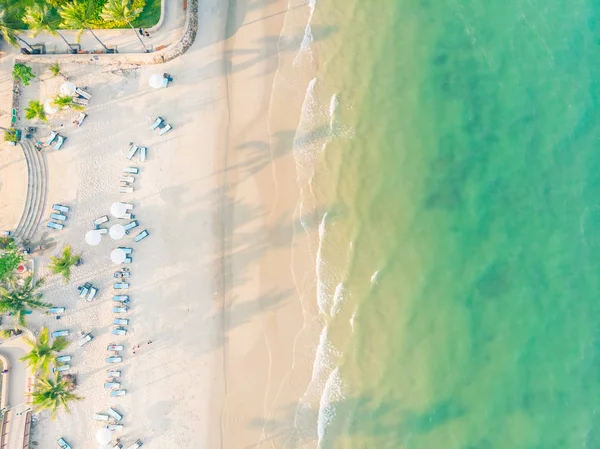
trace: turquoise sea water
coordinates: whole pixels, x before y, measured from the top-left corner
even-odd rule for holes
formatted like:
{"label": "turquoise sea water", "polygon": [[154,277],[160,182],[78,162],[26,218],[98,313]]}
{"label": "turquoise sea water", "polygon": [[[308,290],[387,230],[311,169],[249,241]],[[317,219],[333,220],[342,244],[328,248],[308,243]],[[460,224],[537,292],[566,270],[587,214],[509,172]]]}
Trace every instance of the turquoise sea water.
{"label": "turquoise sea water", "polygon": [[[314,145],[316,157],[309,195],[328,212],[321,220],[317,269],[319,288],[317,300],[325,322],[314,372],[322,387],[318,407],[317,442],[321,448],[426,448],[465,449],[592,448],[600,446],[600,164],[600,22],[600,5],[590,1],[530,0],[381,0],[377,2],[316,0],[313,20],[314,50],[319,62],[311,92],[329,113],[330,137]],[[316,23],[333,31],[320,40]]]}

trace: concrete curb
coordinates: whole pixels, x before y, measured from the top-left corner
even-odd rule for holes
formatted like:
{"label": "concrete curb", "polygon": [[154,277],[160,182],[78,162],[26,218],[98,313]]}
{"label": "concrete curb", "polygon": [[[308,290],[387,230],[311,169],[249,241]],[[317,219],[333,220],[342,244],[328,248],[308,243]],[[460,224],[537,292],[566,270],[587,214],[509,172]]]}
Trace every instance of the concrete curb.
{"label": "concrete curb", "polygon": [[149,32],[153,33],[159,30],[162,26],[164,19],[165,15],[166,1],[168,0],[161,0],[161,14],[159,20],[156,25],[146,30]]}
{"label": "concrete curb", "polygon": [[2,380],[2,389],[1,393],[2,397],[0,399],[0,410],[3,410],[6,406],[8,390],[9,379],[10,375],[10,365],[7,358],[4,355],[0,354],[0,360],[3,365],[3,369],[9,370],[9,372],[5,374]]}

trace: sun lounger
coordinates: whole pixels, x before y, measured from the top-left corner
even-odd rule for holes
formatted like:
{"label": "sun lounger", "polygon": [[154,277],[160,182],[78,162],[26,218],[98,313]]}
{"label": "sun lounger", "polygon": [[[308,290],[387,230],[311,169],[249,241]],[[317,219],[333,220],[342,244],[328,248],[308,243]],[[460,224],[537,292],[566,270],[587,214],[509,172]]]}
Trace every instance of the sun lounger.
{"label": "sun lounger", "polygon": [[113,329],[111,333],[115,335],[119,335],[121,336],[126,335],[127,331],[125,328],[121,327],[117,327]]}
{"label": "sun lounger", "polygon": [[77,343],[80,348],[89,342],[94,338],[90,333],[88,333],[79,339],[78,343]]}
{"label": "sun lounger", "polygon": [[139,242],[140,241],[147,237],[149,234],[147,230],[143,230],[134,238],[135,242]]}
{"label": "sun lounger", "polygon": [[122,171],[125,173],[133,174],[137,174],[139,173],[139,169],[135,167],[127,167]]}
{"label": "sun lounger", "polygon": [[113,390],[110,395],[111,397],[115,397],[122,396],[126,395],[126,390]]}
{"label": "sun lounger", "polygon": [[96,413],[97,414],[93,414],[92,419],[98,421],[108,421],[110,420],[110,416],[106,414],[102,414]]}
{"label": "sun lounger", "polygon": [[99,227],[95,230],[99,232],[99,234],[103,235],[108,233],[108,229],[106,228]]}
{"label": "sun lounger", "polygon": [[106,362],[109,363],[118,363],[122,361],[122,357],[118,356],[113,356],[106,358]]}
{"label": "sun lounger", "polygon": [[109,217],[106,215],[103,216],[98,218],[94,220],[93,219],[93,223],[96,228],[97,229],[100,225],[109,221]]}
{"label": "sun lounger", "polygon": [[128,213],[123,215],[117,218],[121,219],[130,219],[130,220],[135,218],[135,215],[130,213]]}
{"label": "sun lounger", "polygon": [[75,92],[82,97],[88,100],[91,99],[91,95],[83,90],[77,87],[76,86]]}
{"label": "sun lounger", "polygon": [[50,218],[54,219],[55,220],[62,221],[66,221],[67,217],[65,215],[53,213],[51,215],[50,213]]}
{"label": "sun lounger", "polygon": [[131,264],[132,262],[132,258],[130,257],[126,257],[123,263],[126,264]]}
{"label": "sun lounger", "polygon": [[46,227],[57,230],[62,230],[64,227],[64,225],[60,223],[57,223],[53,221],[49,221]]}
{"label": "sun lounger", "polygon": [[135,443],[128,447],[127,449],[139,449],[143,444],[141,440],[139,438]]}
{"label": "sun lounger", "polygon": [[119,189],[119,193],[133,193],[134,189],[133,186],[128,186],[126,187],[120,187]]}
{"label": "sun lounger", "polygon": [[126,187],[130,186],[129,182],[125,181],[120,181],[119,183],[119,187]]}
{"label": "sun lounger", "polygon": [[124,306],[120,307],[116,307],[112,308],[112,312],[115,313],[128,313],[126,312],[130,309],[129,308],[128,306]]}
{"label": "sun lounger", "polygon": [[81,112],[73,122],[76,126],[80,127],[83,123],[84,121],[87,116],[88,115],[82,112]]}
{"label": "sun lounger", "polygon": [[81,298],[85,298],[88,293],[91,286],[91,284],[89,283],[87,283],[82,286],[78,287],[79,293],[80,291],[79,296]]}
{"label": "sun lounger", "polygon": [[136,180],[135,179],[133,176],[121,176],[121,182],[132,183]]}
{"label": "sun lounger", "polygon": [[72,447],[63,439],[65,438],[59,438],[57,441],[58,447],[62,449],[72,449]]}
{"label": "sun lounger", "polygon": [[89,291],[89,294],[87,298],[87,301],[93,301],[96,295],[97,295],[98,289],[94,287],[91,287]]}
{"label": "sun lounger", "polygon": [[122,345],[111,344],[107,346],[107,350],[110,351],[120,351],[124,350],[124,346]]}
{"label": "sun lounger", "polygon": [[115,318],[114,320],[113,318],[113,324],[116,325],[128,325],[129,321],[128,319],[119,318]]}
{"label": "sun lounger", "polygon": [[85,99],[86,98],[73,97],[73,103],[75,103],[81,105],[87,106],[89,104],[89,100]]}
{"label": "sun lounger", "polygon": [[108,370],[107,372],[107,376],[110,378],[119,378],[121,375],[121,371],[119,370]]}
{"label": "sun lounger", "polygon": [[122,277],[127,277],[127,278],[131,276],[131,272],[127,269],[126,268],[115,272],[114,271],[114,276],[115,278]]}
{"label": "sun lounger", "polygon": [[111,424],[106,427],[111,431],[119,431],[123,429],[123,425],[121,424]]}
{"label": "sun lounger", "polygon": [[157,117],[153,124],[151,125],[151,129],[154,130],[161,125],[161,124],[164,120],[160,117]]}
{"label": "sun lounger", "polygon": [[58,135],[59,134],[52,130],[50,135],[45,142],[46,145],[51,145],[54,140],[55,140]]}
{"label": "sun lounger", "polygon": [[135,220],[125,225],[124,227],[126,234],[129,234],[129,231],[139,226],[139,224],[137,220]]}
{"label": "sun lounger", "polygon": [[128,289],[129,287],[129,283],[125,282],[121,282],[119,283],[115,283],[113,286],[114,289]]}
{"label": "sun lounger", "polygon": [[124,417],[115,410],[113,408],[109,408],[107,411],[108,414],[112,417],[118,422],[120,422],[123,418]]}
{"label": "sun lounger", "polygon": [[66,330],[58,330],[53,332],[52,331],[51,336],[54,338],[60,337],[64,337],[68,335],[70,331]]}
{"label": "sun lounger", "polygon": [[172,126],[169,124],[166,125],[166,126],[162,128],[159,132],[159,135],[163,135],[172,129]]}
{"label": "sun lounger", "polygon": [[117,247],[120,249],[124,252],[129,255],[133,252],[133,249],[132,248],[124,247]]}
{"label": "sun lounger", "polygon": [[56,150],[60,150],[67,138],[61,135],[58,135],[58,137],[54,147]]}
{"label": "sun lounger", "polygon": [[52,314],[60,314],[65,312],[65,307],[53,307],[49,309],[48,308],[48,312]]}
{"label": "sun lounger", "polygon": [[68,361],[70,361],[72,357],[69,355],[64,355],[56,358],[56,361],[60,363],[70,362]]}
{"label": "sun lounger", "polygon": [[56,368],[52,368],[52,371],[53,373],[66,371],[70,369],[70,364],[66,363],[58,366]]}
{"label": "sun lounger", "polygon": [[129,296],[127,295],[114,295],[112,299],[114,301],[124,303],[128,303],[129,301]]}
{"label": "sun lounger", "polygon": [[131,160],[138,150],[138,148],[136,145],[132,144],[130,147],[130,148],[126,157],[127,157],[127,159]]}
{"label": "sun lounger", "polygon": [[104,388],[107,389],[119,389],[121,384],[118,382],[107,382],[105,383],[104,384]]}
{"label": "sun lounger", "polygon": [[140,160],[141,162],[145,162],[147,158],[147,149],[146,147],[142,147],[140,150]]}
{"label": "sun lounger", "polygon": [[116,443],[112,448],[113,449],[123,449],[123,447],[120,443]]}
{"label": "sun lounger", "polygon": [[64,213],[68,213],[70,210],[71,209],[67,206],[64,206],[59,204],[55,204],[52,206],[53,210],[59,211]]}

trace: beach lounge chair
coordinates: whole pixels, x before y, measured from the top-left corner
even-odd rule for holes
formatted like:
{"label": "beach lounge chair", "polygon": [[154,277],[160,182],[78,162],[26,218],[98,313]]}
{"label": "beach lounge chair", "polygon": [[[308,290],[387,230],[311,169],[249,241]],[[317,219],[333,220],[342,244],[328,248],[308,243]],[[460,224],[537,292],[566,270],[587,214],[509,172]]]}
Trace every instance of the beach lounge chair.
{"label": "beach lounge chair", "polygon": [[48,312],[52,314],[60,314],[65,312],[65,307],[53,307],[49,309]]}
{"label": "beach lounge chair", "polygon": [[118,382],[107,382],[105,383],[104,384],[104,388],[107,389],[119,389],[121,384]]}
{"label": "beach lounge chair", "polygon": [[90,342],[94,337],[89,333],[80,338],[77,344],[78,344],[79,347],[81,347]]}
{"label": "beach lounge chair", "polygon": [[111,431],[119,431],[123,429],[123,425],[121,424],[111,424],[106,427]]}
{"label": "beach lounge chair", "polygon": [[109,363],[118,363],[122,361],[122,357],[120,356],[113,356],[106,358],[106,362]]}
{"label": "beach lounge chair", "polygon": [[118,422],[120,422],[123,418],[124,417],[115,410],[113,408],[109,408],[107,411],[108,414],[112,417]]}
{"label": "beach lounge chair", "polygon": [[116,325],[128,325],[129,320],[127,319],[120,318],[117,318],[113,319],[113,324]]}
{"label": "beach lounge chair", "polygon": [[159,132],[159,135],[163,135],[172,129],[172,126],[169,124],[166,125],[166,126],[162,128]]}
{"label": "beach lounge chair", "polygon": [[128,303],[129,301],[129,296],[127,295],[114,295],[112,299],[114,301],[124,303]]}
{"label": "beach lounge chair", "polygon": [[147,157],[147,149],[146,147],[142,147],[140,150],[140,160],[141,162],[145,162]]}
{"label": "beach lounge chair", "polygon": [[70,209],[68,206],[64,206],[59,204],[53,204],[52,209],[60,212],[67,213],[71,210]]}
{"label": "beach lounge chair", "polygon": [[77,97],[73,97],[73,103],[86,106],[89,104],[89,100],[88,100],[84,98]]}
{"label": "beach lounge chair", "polygon": [[93,224],[97,230],[100,225],[109,221],[109,217],[106,215],[105,215],[93,220]]}
{"label": "beach lounge chair", "polygon": [[128,213],[123,215],[117,218],[121,219],[130,219],[130,220],[135,218],[135,215],[130,213]]}
{"label": "beach lounge chair", "polygon": [[135,242],[139,242],[140,241],[147,237],[149,234],[147,230],[143,230],[134,238]]}
{"label": "beach lounge chair", "polygon": [[98,421],[108,421],[110,420],[110,416],[106,414],[102,414],[96,413],[94,415],[93,413],[92,419]]}
{"label": "beach lounge chair", "polygon": [[73,122],[76,126],[80,127],[83,123],[84,121],[87,116],[88,115],[82,112],[81,112]]}
{"label": "beach lounge chair", "polygon": [[59,438],[57,441],[58,447],[62,449],[72,449],[72,447],[63,439],[65,438]]}
{"label": "beach lounge chair", "polygon": [[50,221],[47,223],[47,227],[53,229],[57,230],[61,230],[65,227],[64,226],[63,224],[52,221]]}
{"label": "beach lounge chair", "polygon": [[112,312],[115,313],[128,313],[126,312],[130,309],[129,308],[128,306],[124,306],[120,307],[116,307],[112,308]]}
{"label": "beach lounge chair", "polygon": [[116,443],[112,448],[113,449],[123,449],[123,447],[120,443]]}
{"label": "beach lounge chair", "polygon": [[126,395],[126,390],[112,390],[110,396],[113,397],[117,397]]}
{"label": "beach lounge chair", "polygon": [[108,229],[106,228],[99,227],[96,229],[99,233],[99,234],[103,235],[108,233]]}
{"label": "beach lounge chair", "polygon": [[119,193],[133,193],[134,189],[133,186],[128,186],[126,187],[120,187],[119,189]]}
{"label": "beach lounge chair", "polygon": [[94,300],[96,295],[97,295],[98,289],[94,287],[91,287],[89,290],[89,295],[88,293],[87,301],[92,301]]}
{"label": "beach lounge chair", "polygon": [[124,227],[126,234],[129,234],[129,231],[139,226],[139,224],[137,220],[135,220],[125,225]]}
{"label": "beach lounge chair", "polygon": [[80,96],[88,100],[91,99],[91,94],[83,90],[78,87],[76,87],[75,92]]}
{"label": "beach lounge chair", "polygon": [[82,286],[78,287],[79,292],[79,297],[82,298],[86,297],[92,285],[89,283],[87,283]]}
{"label": "beach lounge chair", "polygon": [[133,174],[137,174],[139,173],[139,169],[135,167],[126,167],[123,171],[124,173]]}
{"label": "beach lounge chair", "polygon": [[61,135],[58,135],[58,137],[54,147],[56,150],[60,150],[67,138]]}
{"label": "beach lounge chair", "polygon": [[125,261],[122,263],[127,264],[131,264],[132,262],[132,258],[130,257],[126,257]]}
{"label": "beach lounge chair", "polygon": [[107,372],[107,376],[110,378],[119,378],[121,375],[121,371],[119,370],[108,370]]}
{"label": "beach lounge chair", "polygon": [[111,333],[114,335],[118,335],[122,336],[126,335],[127,331],[125,328],[121,327],[117,327],[113,329]]}
{"label": "beach lounge chair", "polygon": [[113,286],[114,289],[128,289],[129,287],[129,283],[125,282],[118,282],[120,283],[115,283]]}
{"label": "beach lounge chair", "polygon": [[130,186],[129,182],[125,181],[120,181],[119,183],[119,187],[126,187]]}
{"label": "beach lounge chair", "polygon": [[130,161],[138,150],[138,148],[136,145],[132,144],[130,147],[130,148],[126,157],[127,157]]}
{"label": "beach lounge chair", "polygon": [[135,179],[133,176],[121,176],[121,182],[132,183],[136,180]]}
{"label": "beach lounge chair", "polygon": [[114,276],[115,278],[122,277],[127,278],[131,276],[131,272],[127,269],[126,268],[115,272],[114,271]]}
{"label": "beach lounge chair", "polygon": [[124,247],[117,247],[120,249],[124,252],[126,253],[124,254],[130,255],[133,251],[133,249],[132,248]]}
{"label": "beach lounge chair", "polygon": [[49,217],[55,220],[62,221],[66,221],[67,217],[66,216],[61,214],[51,213]]}
{"label": "beach lounge chair", "polygon": [[69,355],[64,355],[56,358],[56,361],[60,363],[65,363],[70,361],[72,357]]}
{"label": "beach lounge chair", "polygon": [[66,363],[58,366],[54,368],[52,368],[52,371],[53,373],[60,372],[58,373],[66,371],[70,369],[70,364]]}
{"label": "beach lounge chair", "polygon": [[107,350],[110,351],[120,351],[124,350],[124,346],[122,345],[111,344],[107,346]]}
{"label": "beach lounge chair", "polygon": [[143,444],[141,440],[139,438],[135,443],[128,447],[127,449],[139,449]]}
{"label": "beach lounge chair", "polygon": [[62,337],[68,336],[69,332],[68,330],[59,330],[52,332],[51,335],[53,338]]}
{"label": "beach lounge chair", "polygon": [[157,117],[153,124],[151,125],[151,129],[154,130],[161,125],[164,120],[160,117]]}
{"label": "beach lounge chair", "polygon": [[54,140],[55,140],[58,135],[59,134],[52,130],[50,135],[45,142],[46,145],[51,145]]}

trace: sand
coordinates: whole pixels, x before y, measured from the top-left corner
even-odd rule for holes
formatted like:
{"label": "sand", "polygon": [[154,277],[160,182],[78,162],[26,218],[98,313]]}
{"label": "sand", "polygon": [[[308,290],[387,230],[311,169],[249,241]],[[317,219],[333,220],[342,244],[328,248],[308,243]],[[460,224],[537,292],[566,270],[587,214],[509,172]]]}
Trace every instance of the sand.
{"label": "sand", "polygon": [[[292,424],[297,401],[308,385],[314,349],[310,325],[292,268],[306,257],[304,238],[293,231],[298,220],[296,179],[291,143],[298,112],[294,108],[284,120],[286,98],[271,95],[280,61],[278,43],[287,3],[280,0],[249,5],[239,1],[231,12],[224,0],[209,0],[201,4],[199,31],[195,44],[185,55],[161,67],[121,68],[63,65],[63,71],[92,94],[86,122],[79,129],[71,123],[77,112],[64,111],[51,117],[49,125],[69,138],[61,151],[46,152],[49,177],[45,218],[54,202],[72,207],[64,231],[49,231],[42,220],[36,240],[54,241],[55,246],[36,259],[40,275],[49,276],[44,293],[48,302],[68,308],[59,321],[35,314],[30,318],[31,328],[69,329],[72,344],[68,349],[83,401],[72,404],[72,414],[60,413],[55,423],[44,412],[31,434],[39,449],[54,448],[56,439],[62,436],[74,447],[95,448],[94,433],[101,425],[90,418],[112,406],[124,416],[124,429],[114,434],[127,446],[139,437],[150,448],[211,448],[280,447],[297,438]],[[95,218],[109,213],[111,203],[121,200],[132,203],[141,228],[151,232],[148,238],[136,244],[129,235],[117,243],[106,236],[98,247],[87,246],[83,239]],[[119,245],[133,247],[128,335],[124,337],[111,336],[113,271],[120,268],[109,261],[110,251]],[[68,243],[83,256],[84,265],[74,268],[70,284],[47,272],[48,259]],[[124,344],[123,362],[112,367],[123,371],[121,383],[128,395],[112,400],[103,385],[106,380],[107,344]],[[54,95],[63,80],[50,77],[41,65],[33,67],[40,78],[27,90],[21,102]],[[140,166],[133,194],[118,194],[118,183],[123,167]],[[176,80],[167,90],[153,90],[147,86],[151,73],[169,71]],[[148,162],[129,162],[124,156],[131,141],[148,148]],[[78,299],[76,287],[88,281],[101,290],[93,303]],[[175,128],[163,137],[150,130],[150,125],[159,114]],[[81,332],[92,332],[95,340],[80,349],[75,343]],[[17,198],[12,199],[4,223],[24,205]],[[11,170],[5,182],[18,183],[19,172]],[[41,138],[49,133],[48,127],[36,137]],[[141,347],[134,355],[131,348],[139,343]],[[9,158],[3,146],[0,157]]]}

